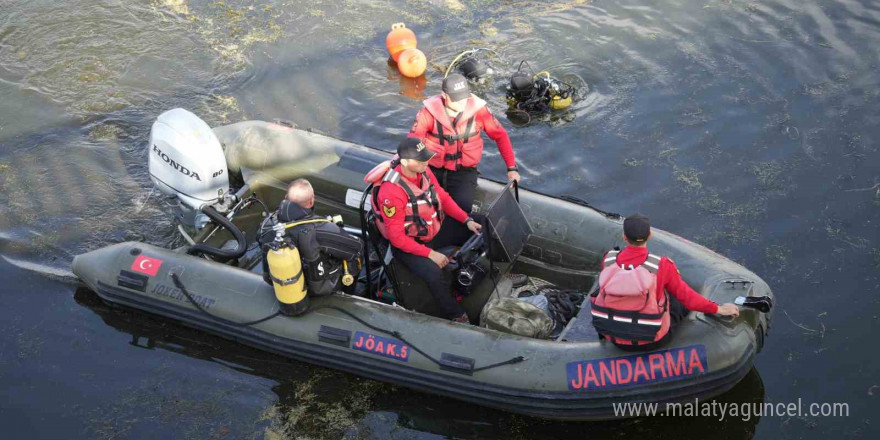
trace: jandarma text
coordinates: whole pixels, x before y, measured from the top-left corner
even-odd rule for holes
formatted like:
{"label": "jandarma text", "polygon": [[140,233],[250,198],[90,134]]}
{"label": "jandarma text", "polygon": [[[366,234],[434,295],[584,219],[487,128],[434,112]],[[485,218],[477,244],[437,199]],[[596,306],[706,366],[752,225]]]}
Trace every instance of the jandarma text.
{"label": "jandarma text", "polygon": [[754,417],[849,417],[849,405],[845,403],[814,403],[806,404],[799,398],[797,402],[781,403],[760,402],[744,403],[725,403],[714,401],[702,401],[696,400],[688,402],[650,403],[640,402],[614,403],[613,408],[615,416],[623,417],[665,416],[670,417],[709,417],[722,421],[727,417],[740,419],[747,421]]}

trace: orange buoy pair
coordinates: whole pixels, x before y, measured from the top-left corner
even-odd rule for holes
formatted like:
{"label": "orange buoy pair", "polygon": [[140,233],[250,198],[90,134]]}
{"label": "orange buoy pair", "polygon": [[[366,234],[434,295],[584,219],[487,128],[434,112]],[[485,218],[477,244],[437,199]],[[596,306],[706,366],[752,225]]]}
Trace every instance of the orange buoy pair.
{"label": "orange buoy pair", "polygon": [[394,23],[386,39],[386,46],[392,59],[397,63],[398,69],[402,75],[411,78],[415,78],[421,76],[425,72],[427,65],[427,61],[424,53],[417,48],[417,39],[413,31],[407,28],[404,23]]}

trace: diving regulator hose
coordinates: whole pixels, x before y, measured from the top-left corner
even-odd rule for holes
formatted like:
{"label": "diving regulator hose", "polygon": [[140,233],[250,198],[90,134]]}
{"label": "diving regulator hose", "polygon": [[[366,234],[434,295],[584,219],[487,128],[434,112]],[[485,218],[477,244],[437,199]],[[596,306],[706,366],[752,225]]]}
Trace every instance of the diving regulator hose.
{"label": "diving regulator hose", "polygon": [[473,49],[466,50],[458,54],[449,65],[446,70],[444,74],[443,78],[446,78],[452,70],[463,57],[473,55],[481,51],[486,51],[498,55],[494,50],[485,48],[475,48]]}

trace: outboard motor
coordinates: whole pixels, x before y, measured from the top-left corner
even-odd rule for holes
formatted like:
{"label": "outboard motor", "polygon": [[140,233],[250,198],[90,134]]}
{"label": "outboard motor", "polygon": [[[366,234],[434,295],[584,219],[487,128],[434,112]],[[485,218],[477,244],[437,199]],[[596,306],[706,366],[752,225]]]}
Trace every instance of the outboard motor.
{"label": "outboard motor", "polygon": [[161,113],[150,131],[149,171],[152,182],[165,194],[178,200],[178,219],[180,223],[190,225],[199,231],[211,220],[230,230],[238,243],[237,249],[217,249],[201,244],[195,244],[188,250],[189,254],[209,254],[224,260],[241,257],[247,248],[244,235],[224,214],[232,211],[235,205],[247,190],[247,185],[234,195],[230,189],[226,159],[220,142],[210,127],[196,115],[182,108],[178,108]]}
{"label": "outboard motor", "polygon": [[197,224],[193,216],[205,205],[221,205],[215,207],[222,212],[228,210],[223,196],[229,191],[229,181],[225,156],[219,141],[209,126],[194,114],[184,109],[178,108],[162,113],[152,126],[150,138],[149,171],[152,182],[166,195],[177,198],[181,211],[185,214],[182,220],[200,230],[208,220],[203,214]]}

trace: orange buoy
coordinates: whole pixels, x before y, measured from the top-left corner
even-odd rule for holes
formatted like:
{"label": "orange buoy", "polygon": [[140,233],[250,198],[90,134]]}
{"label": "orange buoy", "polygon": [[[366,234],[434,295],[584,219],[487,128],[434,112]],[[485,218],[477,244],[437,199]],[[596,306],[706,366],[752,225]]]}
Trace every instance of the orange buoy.
{"label": "orange buoy", "polygon": [[427,62],[425,54],[417,48],[411,48],[413,49],[408,49],[401,53],[398,59],[398,68],[402,75],[410,78],[414,78],[424,74],[427,66]]}
{"label": "orange buoy", "polygon": [[408,49],[413,49],[417,47],[417,39],[413,31],[407,28],[404,23],[396,23],[391,26],[391,30],[386,38],[386,46],[390,55],[395,62],[397,62],[401,53]]}

